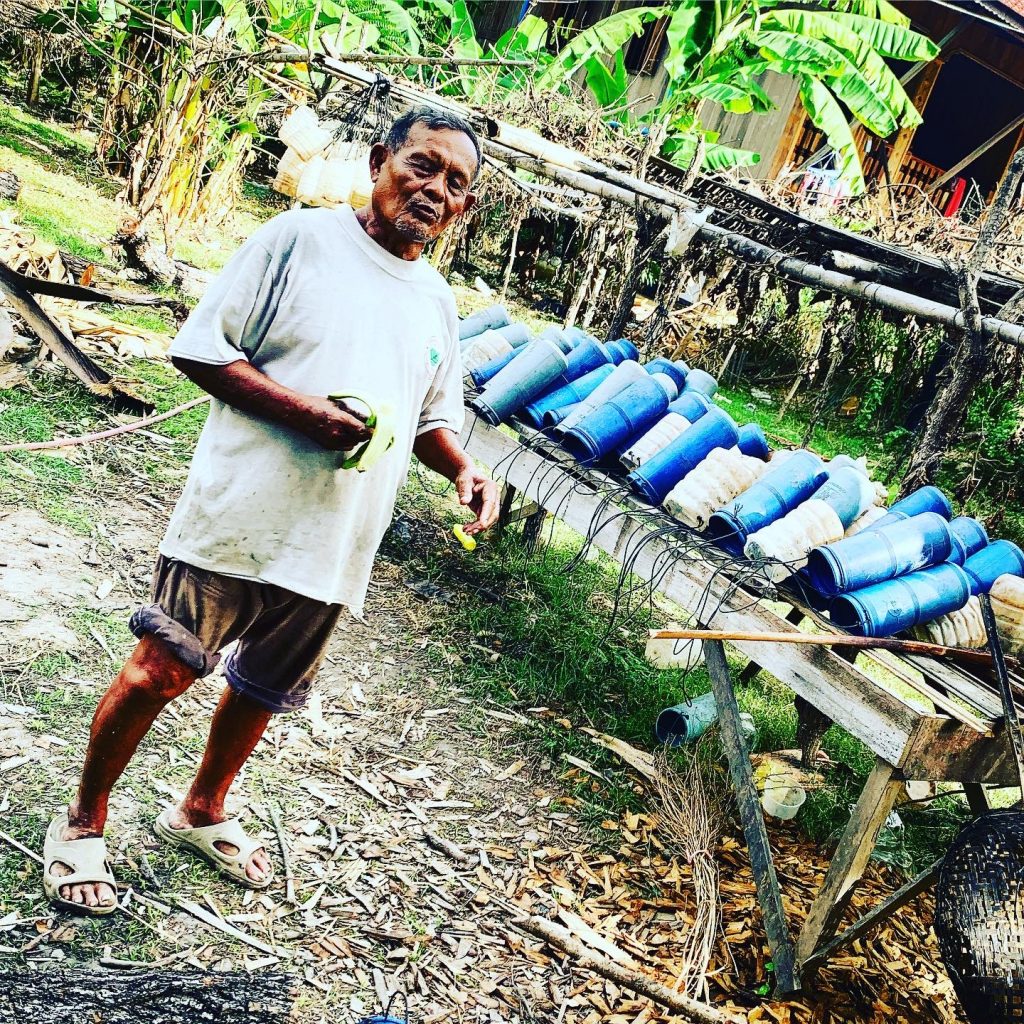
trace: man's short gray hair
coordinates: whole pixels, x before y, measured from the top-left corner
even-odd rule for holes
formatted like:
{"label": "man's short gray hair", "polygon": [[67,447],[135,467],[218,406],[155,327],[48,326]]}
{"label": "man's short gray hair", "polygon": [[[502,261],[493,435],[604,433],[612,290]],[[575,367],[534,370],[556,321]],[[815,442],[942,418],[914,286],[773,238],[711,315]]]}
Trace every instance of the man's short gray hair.
{"label": "man's short gray hair", "polygon": [[463,133],[472,141],[477,157],[476,175],[482,164],[482,152],[478,136],[467,120],[455,113],[423,105],[409,109],[395,120],[383,142],[392,152],[396,152],[406,144],[411,129],[417,124],[422,124],[429,130],[449,130]]}

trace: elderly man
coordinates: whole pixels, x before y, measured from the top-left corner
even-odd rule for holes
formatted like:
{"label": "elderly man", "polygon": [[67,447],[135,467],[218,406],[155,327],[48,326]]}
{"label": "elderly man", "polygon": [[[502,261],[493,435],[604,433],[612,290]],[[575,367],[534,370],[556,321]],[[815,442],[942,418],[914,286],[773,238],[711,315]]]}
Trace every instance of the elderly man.
{"label": "elderly man", "polygon": [[[390,521],[411,453],[454,483],[460,501],[476,515],[468,534],[491,527],[497,515],[496,486],[476,469],[458,442],[463,412],[456,308],[449,286],[421,256],[425,244],[472,207],[481,149],[472,128],[458,117],[418,108],[397,119],[385,142],[371,149],[372,200],[366,207],[294,211],[276,217],[253,234],[212,285],[170,348],[175,366],[213,396],[184,490],[160,547],[151,604],[134,613],[130,626],[140,642],[96,709],[76,798],[46,831],[43,886],[50,899],[66,908],[96,916],[116,910],[117,897],[103,839],[110,791],[163,707],[216,666],[221,648],[238,641],[223,669],[228,683],[213,717],[204,757],[183,802],[159,815],[153,827],[161,841],[197,852],[241,886],[264,889],[274,877],[267,851],[224,812],[226,794],[274,714],[303,707],[341,609],[361,610],[376,551]],[[327,397],[339,393],[364,395],[372,406],[394,410],[394,446],[364,472],[341,468],[343,453],[370,439],[367,420]]]}

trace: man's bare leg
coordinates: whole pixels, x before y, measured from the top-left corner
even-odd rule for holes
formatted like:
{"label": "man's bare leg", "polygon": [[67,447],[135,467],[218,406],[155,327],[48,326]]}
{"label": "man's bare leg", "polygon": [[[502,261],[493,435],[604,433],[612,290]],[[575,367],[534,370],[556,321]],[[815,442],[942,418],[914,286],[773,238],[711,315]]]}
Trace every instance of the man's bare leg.
{"label": "man's bare leg", "polygon": [[[210,732],[203,760],[185,798],[170,816],[171,828],[201,827],[222,822],[226,819],[224,804],[228,792],[243,765],[257,745],[273,714],[252,700],[228,687],[224,691],[212,720]],[[246,867],[247,876],[257,883],[267,877],[271,870],[271,864],[265,850],[254,851]],[[239,851],[233,844],[219,841],[216,845],[224,854],[233,855]]]}
{"label": "man's bare leg", "polygon": [[[102,836],[106,822],[110,792],[122,774],[161,710],[195,681],[196,673],[175,657],[161,640],[148,635],[142,638],[131,656],[97,705],[92,724],[77,796],[68,809],[68,825],[61,838],[67,840]],[[64,886],[60,889],[62,898],[88,906],[109,905],[116,901],[116,895],[108,884]],[[54,867],[55,874],[70,873],[70,867],[58,863]]]}

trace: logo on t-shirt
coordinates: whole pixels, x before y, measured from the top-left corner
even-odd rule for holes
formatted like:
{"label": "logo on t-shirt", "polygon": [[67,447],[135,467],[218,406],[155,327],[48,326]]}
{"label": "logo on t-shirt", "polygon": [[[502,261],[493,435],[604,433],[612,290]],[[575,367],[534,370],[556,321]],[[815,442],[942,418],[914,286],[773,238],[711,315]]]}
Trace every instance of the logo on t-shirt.
{"label": "logo on t-shirt", "polygon": [[435,367],[439,364],[441,356],[436,346],[431,345],[429,349],[429,358],[431,367]]}

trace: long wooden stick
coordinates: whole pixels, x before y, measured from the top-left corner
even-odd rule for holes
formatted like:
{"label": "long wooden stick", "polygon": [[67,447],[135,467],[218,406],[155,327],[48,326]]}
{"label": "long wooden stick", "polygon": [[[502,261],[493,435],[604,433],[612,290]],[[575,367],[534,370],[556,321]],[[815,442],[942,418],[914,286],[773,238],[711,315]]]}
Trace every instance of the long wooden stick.
{"label": "long wooden stick", "polygon": [[564,927],[541,917],[514,919],[513,924],[574,957],[582,967],[671,1009],[697,1024],[740,1024],[739,1018],[677,992],[637,971],[627,968],[583,945]]}
{"label": "long wooden stick", "polygon": [[990,652],[952,647],[921,641],[893,638],[864,637],[845,634],[815,634],[796,632],[789,633],[783,632],[752,633],[740,631],[681,629],[660,631],[653,635],[653,639],[734,641],[801,644],[820,646],[842,646],[858,648],[873,648],[944,657],[954,657],[991,667],[992,661]]}

